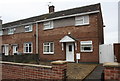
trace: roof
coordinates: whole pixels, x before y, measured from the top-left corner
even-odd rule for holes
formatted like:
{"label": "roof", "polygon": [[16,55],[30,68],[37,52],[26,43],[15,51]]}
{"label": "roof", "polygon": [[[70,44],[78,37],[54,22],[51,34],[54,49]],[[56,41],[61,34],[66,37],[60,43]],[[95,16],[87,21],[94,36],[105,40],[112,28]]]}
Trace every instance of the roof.
{"label": "roof", "polygon": [[96,4],[80,7],[74,8],[66,10],[56,12],[50,13],[45,14],[37,16],[24,19],[23,19],[16,21],[3,24],[3,27],[8,27],[16,25],[25,24],[26,23],[38,21],[42,20],[49,19],[57,17],[65,16],[75,14],[89,12],[100,10],[100,3]]}

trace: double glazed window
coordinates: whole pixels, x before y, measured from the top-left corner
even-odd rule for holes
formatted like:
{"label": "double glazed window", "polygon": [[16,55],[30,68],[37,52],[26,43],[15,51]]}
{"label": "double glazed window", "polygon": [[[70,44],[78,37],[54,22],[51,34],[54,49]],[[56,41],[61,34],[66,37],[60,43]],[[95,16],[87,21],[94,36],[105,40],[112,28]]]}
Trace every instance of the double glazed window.
{"label": "double glazed window", "polygon": [[80,42],[81,46],[81,52],[92,52],[93,50],[93,48],[92,41],[82,41]]}
{"label": "double glazed window", "polygon": [[25,26],[25,32],[31,32],[32,30],[32,25],[29,25]]}
{"label": "double glazed window", "polygon": [[0,36],[3,35],[3,31],[1,29],[0,32]]}
{"label": "double glazed window", "polygon": [[14,34],[14,32],[15,28],[9,28],[8,30],[8,34]]}
{"label": "double glazed window", "polygon": [[89,15],[84,15],[86,16],[79,16],[75,17],[75,23],[76,27],[78,25],[85,25],[89,24]]}
{"label": "double glazed window", "polygon": [[24,43],[24,53],[32,53],[32,43],[30,42],[26,43]]}
{"label": "double glazed window", "polygon": [[54,43],[52,42],[45,42],[43,45],[43,49],[44,47],[43,52],[45,54],[53,54],[54,52]]}
{"label": "double glazed window", "polygon": [[53,28],[53,21],[47,21],[49,22],[44,22],[44,30],[51,29]]}

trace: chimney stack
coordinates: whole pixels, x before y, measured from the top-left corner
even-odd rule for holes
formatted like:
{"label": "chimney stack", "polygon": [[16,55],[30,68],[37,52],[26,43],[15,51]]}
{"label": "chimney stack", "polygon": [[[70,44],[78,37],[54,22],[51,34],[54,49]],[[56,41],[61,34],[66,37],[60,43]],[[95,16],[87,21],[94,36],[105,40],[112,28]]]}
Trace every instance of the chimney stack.
{"label": "chimney stack", "polygon": [[54,12],[54,8],[56,8],[52,5],[53,6],[49,6],[49,13],[53,13]]}

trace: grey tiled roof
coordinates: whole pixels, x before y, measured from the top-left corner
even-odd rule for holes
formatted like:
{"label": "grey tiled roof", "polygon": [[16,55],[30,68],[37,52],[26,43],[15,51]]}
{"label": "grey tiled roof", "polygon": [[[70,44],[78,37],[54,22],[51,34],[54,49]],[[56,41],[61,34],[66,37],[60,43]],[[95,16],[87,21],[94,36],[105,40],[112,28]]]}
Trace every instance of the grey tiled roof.
{"label": "grey tiled roof", "polygon": [[100,3],[96,4],[80,7],[74,8],[66,10],[56,12],[52,13],[49,13],[37,16],[24,19],[16,21],[3,24],[3,27],[8,27],[16,25],[25,24],[26,23],[38,21],[46,19],[54,18],[57,17],[70,15],[75,14],[89,12],[93,11],[100,10]]}

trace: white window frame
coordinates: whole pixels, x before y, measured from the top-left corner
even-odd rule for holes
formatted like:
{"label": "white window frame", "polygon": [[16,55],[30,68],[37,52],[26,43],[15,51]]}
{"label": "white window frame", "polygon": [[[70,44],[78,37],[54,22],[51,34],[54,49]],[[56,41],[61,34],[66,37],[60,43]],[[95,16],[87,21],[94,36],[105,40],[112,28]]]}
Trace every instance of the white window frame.
{"label": "white window frame", "polygon": [[[24,48],[23,46],[24,53],[32,53],[33,49],[33,47],[32,42],[27,42],[25,43],[24,44]],[[31,52],[29,52],[29,48],[29,44],[31,44]],[[28,52],[26,52],[26,46],[27,48],[28,46]],[[27,44],[27,46],[25,45]]]}
{"label": "white window frame", "polygon": [[14,32],[15,28],[9,28],[8,31],[8,35],[13,34],[14,34]]}
{"label": "white window frame", "polygon": [[4,35],[3,34],[3,31],[1,29],[0,31],[0,36]]}
{"label": "white window frame", "polygon": [[[84,15],[86,16],[76,16],[75,19],[75,26],[84,25],[88,25],[89,23],[89,15]],[[85,17],[87,20],[87,22],[85,22]],[[79,22],[82,21],[82,23]]]}
{"label": "white window frame", "polygon": [[49,29],[53,29],[53,21],[48,21],[43,23],[44,28],[42,29],[46,30]]}
{"label": "white window frame", "polygon": [[[25,28],[25,32],[32,32],[33,30],[33,26],[31,25],[26,25]],[[26,30],[27,29],[29,30]]]}
{"label": "white window frame", "polygon": [[[44,43],[43,44],[43,54],[54,54],[54,42],[50,42],[46,42]],[[48,52],[45,52],[44,48],[45,50],[45,46],[47,47],[48,45],[49,48],[49,50]],[[52,49],[50,48],[51,46],[50,47],[51,43],[53,44],[53,52],[50,51]],[[44,44],[47,43],[49,44],[47,45]]]}
{"label": "white window frame", "polygon": [[[83,52],[93,52],[93,46],[92,41],[81,41],[80,44],[80,51]],[[86,50],[82,49],[85,47],[90,47],[92,49],[90,50]]]}

